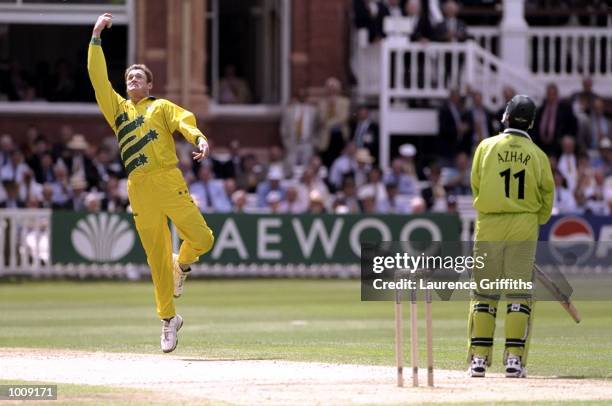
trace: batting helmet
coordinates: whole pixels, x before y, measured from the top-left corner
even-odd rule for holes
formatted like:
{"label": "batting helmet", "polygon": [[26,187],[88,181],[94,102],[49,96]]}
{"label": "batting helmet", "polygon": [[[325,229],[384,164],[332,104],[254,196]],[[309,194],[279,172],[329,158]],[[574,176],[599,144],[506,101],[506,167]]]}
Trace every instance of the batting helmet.
{"label": "batting helmet", "polygon": [[529,96],[523,95],[515,95],[508,103],[501,121],[509,127],[526,131],[532,127],[534,123],[536,111],[536,107],[534,102]]}

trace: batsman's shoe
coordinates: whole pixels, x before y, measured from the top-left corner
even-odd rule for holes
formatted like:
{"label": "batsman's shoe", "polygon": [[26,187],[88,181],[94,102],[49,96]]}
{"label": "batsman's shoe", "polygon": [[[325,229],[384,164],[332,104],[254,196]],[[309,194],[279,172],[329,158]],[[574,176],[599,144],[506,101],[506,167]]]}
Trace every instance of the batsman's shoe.
{"label": "batsman's shoe", "polygon": [[173,295],[175,299],[181,296],[183,292],[185,281],[191,269],[190,267],[186,270],[182,270],[179,264],[178,259],[178,255],[173,253],[173,270],[174,286],[174,290]]}
{"label": "batsman's shoe", "polygon": [[526,367],[522,366],[520,357],[512,355],[509,355],[506,360],[505,366],[506,376],[508,378],[526,378],[527,374]]}
{"label": "batsman's shoe", "polygon": [[164,353],[168,353],[174,351],[178,343],[178,332],[183,324],[183,320],[181,316],[177,314],[172,318],[168,320],[162,320],[161,348]]}
{"label": "batsman's shoe", "polygon": [[468,370],[468,375],[471,377],[485,377],[486,367],[486,358],[477,356],[473,356]]}

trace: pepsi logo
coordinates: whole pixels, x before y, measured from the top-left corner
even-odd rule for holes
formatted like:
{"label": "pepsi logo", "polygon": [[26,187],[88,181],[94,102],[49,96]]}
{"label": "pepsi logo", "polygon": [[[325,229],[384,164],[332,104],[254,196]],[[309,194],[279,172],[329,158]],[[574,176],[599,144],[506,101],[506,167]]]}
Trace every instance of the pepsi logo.
{"label": "pepsi logo", "polygon": [[550,245],[550,249],[554,257],[564,265],[573,265],[582,263],[590,257],[595,246],[595,237],[594,232],[590,224],[582,218],[572,216],[570,217],[564,217],[556,221],[551,228],[549,236]]}

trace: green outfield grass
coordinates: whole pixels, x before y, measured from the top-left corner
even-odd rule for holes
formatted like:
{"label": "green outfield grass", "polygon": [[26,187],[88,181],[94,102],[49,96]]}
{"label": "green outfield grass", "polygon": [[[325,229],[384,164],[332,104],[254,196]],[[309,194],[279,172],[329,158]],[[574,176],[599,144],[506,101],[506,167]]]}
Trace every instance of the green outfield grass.
{"label": "green outfield grass", "polygon": [[[177,301],[177,309],[186,321],[176,355],[226,359],[269,359],[386,365],[394,364],[394,304],[387,302],[361,302],[359,282],[342,280],[201,280],[188,282],[184,296]],[[160,324],[154,311],[153,290],[151,283],[107,282],[24,282],[0,284],[0,313],[3,323],[0,332],[0,346],[55,348],[118,352],[159,353]],[[577,326],[557,303],[541,302],[536,306],[535,326],[529,363],[531,375],[612,379],[612,326],[611,303],[597,302],[577,302],[584,321]],[[434,352],[436,368],[465,369],[467,302],[441,303],[437,301],[434,305]],[[498,322],[493,371],[501,371],[503,317]],[[407,326],[408,310],[406,306],[405,313]]]}

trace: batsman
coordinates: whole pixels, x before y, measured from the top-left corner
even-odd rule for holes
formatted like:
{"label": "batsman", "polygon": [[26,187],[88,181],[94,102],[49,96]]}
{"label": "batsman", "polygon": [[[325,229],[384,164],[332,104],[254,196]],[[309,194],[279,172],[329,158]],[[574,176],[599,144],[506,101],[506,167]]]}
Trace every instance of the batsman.
{"label": "batsman", "polygon": [[[101,32],[112,25],[112,15],[107,13],[98,17],[93,30],[88,51],[87,67],[98,105],[104,116],[116,135],[122,162],[128,176],[127,189],[135,224],[151,270],[158,316],[162,321],[161,350],[166,353],[174,350],[178,342],[178,331],[183,325],[183,318],[176,313],[174,299],[182,294],[184,283],[191,265],[212,248],[214,240],[213,234],[190,195],[185,181],[177,165],[178,161],[173,136],[176,130],[199,150],[193,153],[194,159],[200,161],[209,154],[207,139],[197,127],[195,116],[190,112],[167,100],[156,98],[150,95],[153,85],[153,74],[144,64],[130,65],[125,72],[125,82],[128,98],[124,98],[113,89],[108,79],[106,62],[101,44]],[[174,223],[182,240],[178,255],[173,254],[168,218]]]}
{"label": "batsman", "polygon": [[495,323],[500,297],[505,296],[507,303],[505,321],[505,348],[503,358],[506,376],[517,378],[526,377],[527,358],[532,327],[534,303],[529,289],[483,289],[480,282],[485,278],[490,280],[505,279],[527,282],[533,281],[533,267],[540,225],[546,223],[550,219],[553,202],[554,182],[548,157],[531,139],[527,131],[532,128],[535,119],[536,105],[527,95],[516,95],[508,102],[502,121],[507,128],[500,134],[482,141],[476,149],[472,163],[471,184],[475,208],[478,212],[475,231],[474,255],[485,257],[483,269],[474,269],[472,275],[478,286],[472,293],[468,325],[468,347],[469,377],[485,377],[486,367],[491,366]]}

